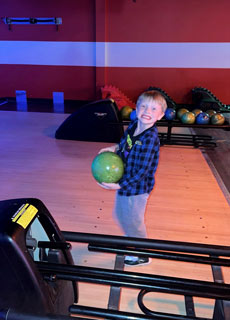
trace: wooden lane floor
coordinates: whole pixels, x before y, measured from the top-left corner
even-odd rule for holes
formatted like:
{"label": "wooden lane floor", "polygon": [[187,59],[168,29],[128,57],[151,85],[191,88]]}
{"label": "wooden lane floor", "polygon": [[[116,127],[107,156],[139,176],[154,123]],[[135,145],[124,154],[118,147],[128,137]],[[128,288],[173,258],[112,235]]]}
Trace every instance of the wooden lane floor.
{"label": "wooden lane floor", "polygon": [[[36,197],[43,201],[57,222],[61,230],[118,235],[122,235],[120,230],[113,220],[111,214],[115,192],[102,189],[97,185],[91,174],[91,163],[100,148],[108,146],[108,143],[55,140],[54,135],[55,131],[69,114],[65,114],[0,111],[0,146],[1,150],[0,165],[0,171],[1,183],[0,188],[1,200],[25,197]],[[200,150],[190,147],[166,146],[161,148],[159,166],[156,176],[156,185],[149,199],[146,216],[149,238],[156,239],[182,241],[210,244],[230,245],[229,227],[230,221],[230,208],[210,168]],[[140,272],[202,280],[212,281],[212,274],[210,266],[155,260],[150,265],[138,267],[125,267],[129,271]],[[114,268],[115,255],[88,252],[87,247],[82,244],[73,244],[73,254],[76,264],[106,268]],[[146,303],[155,310],[184,314],[184,305],[182,297],[162,294],[151,294],[146,297]],[[80,299],[79,303],[91,306],[106,307],[108,299],[109,288],[104,286],[80,284]],[[123,289],[121,296],[121,309],[128,311],[137,311],[136,294],[135,290]],[[213,301],[205,299],[197,299],[197,315],[211,317]],[[224,270],[225,281],[229,283],[230,279],[228,270]]]}

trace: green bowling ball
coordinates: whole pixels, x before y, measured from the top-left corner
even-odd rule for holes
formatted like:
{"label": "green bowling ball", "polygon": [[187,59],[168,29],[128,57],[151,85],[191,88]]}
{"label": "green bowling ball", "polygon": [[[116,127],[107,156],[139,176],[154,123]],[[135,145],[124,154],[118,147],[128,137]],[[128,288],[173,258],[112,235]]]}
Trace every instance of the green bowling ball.
{"label": "green bowling ball", "polygon": [[192,109],[192,114],[193,112],[195,116],[196,116],[201,113],[202,113],[202,110],[200,109],[194,109],[193,111]]}
{"label": "green bowling ball", "polygon": [[223,125],[225,121],[225,118],[223,114],[219,113],[215,114],[211,117],[211,123],[214,125]]}
{"label": "green bowling ball", "polygon": [[94,159],[91,166],[91,171],[94,178],[100,183],[104,182],[111,183],[115,183],[119,181],[123,175],[124,171],[124,165],[122,159],[116,154],[112,152],[104,152],[99,154],[94,158]]}
{"label": "green bowling ball", "polygon": [[208,114],[210,118],[217,113],[215,110],[210,110],[212,109],[206,111],[207,115]]}
{"label": "green bowling ball", "polygon": [[182,115],[187,112],[189,112],[189,110],[185,108],[180,108],[179,110],[178,108],[177,114],[177,118],[180,119],[181,119]]}
{"label": "green bowling ball", "polygon": [[181,117],[181,119],[182,123],[187,124],[192,124],[194,123],[196,118],[194,113],[192,112],[188,112],[184,113]]}
{"label": "green bowling ball", "polygon": [[129,106],[125,106],[121,108],[120,112],[122,120],[130,120],[130,114],[132,113],[133,109]]}

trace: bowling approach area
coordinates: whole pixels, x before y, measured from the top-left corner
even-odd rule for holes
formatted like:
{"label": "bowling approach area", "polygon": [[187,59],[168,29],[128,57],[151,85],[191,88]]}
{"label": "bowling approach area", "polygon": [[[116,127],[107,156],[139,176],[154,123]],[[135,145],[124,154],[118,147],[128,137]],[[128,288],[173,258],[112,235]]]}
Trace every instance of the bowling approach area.
{"label": "bowling approach area", "polygon": [[[98,151],[110,143],[63,140],[54,139],[55,132],[61,123],[67,118],[69,114],[0,111],[0,145],[1,149],[0,166],[1,183],[0,188],[1,200],[21,198],[36,198],[41,200],[52,215],[60,230],[64,231],[121,236],[121,231],[112,218],[114,192],[100,188],[91,174],[91,164]],[[202,244],[207,249],[206,245],[219,246],[230,246],[229,227],[230,223],[230,210],[228,200],[201,150],[192,147],[180,146],[162,146],[158,170],[156,176],[156,184],[148,203],[146,218],[149,239]],[[114,301],[118,300],[119,310],[125,313],[135,313],[141,316],[132,319],[214,319],[219,320],[230,319],[219,311],[214,311],[216,305],[215,294],[219,293],[219,298],[224,297],[228,306],[229,294],[224,294],[230,284],[230,274],[229,265],[230,247],[225,258],[225,266],[221,269],[208,263],[204,264],[200,263],[153,258],[151,264],[145,266],[125,267],[123,271],[167,277],[173,277],[201,281],[213,282],[213,274],[216,275],[217,288],[209,287],[203,289],[204,296],[196,296],[191,300],[191,293],[187,295],[167,292],[162,289],[146,294],[143,298],[144,305],[151,311],[172,315],[168,317],[155,318],[145,314],[138,306],[137,297],[140,290],[126,286],[120,290],[111,290],[111,286],[105,284],[91,283],[79,280],[79,300],[77,305],[108,310],[108,303],[111,299],[111,295],[115,295]],[[85,241],[72,242],[69,236],[72,247],[71,251],[75,265],[113,270],[116,262],[118,269],[123,269],[121,255],[96,251],[89,251]],[[127,317],[122,318],[114,310],[114,315],[100,317],[96,315],[96,319],[131,319]],[[223,280],[227,287],[217,287]],[[215,259],[213,251],[209,250],[211,258]],[[203,258],[204,254],[202,250],[197,255]],[[223,251],[216,251],[222,259]],[[117,309],[110,305],[110,310]],[[226,314],[230,315],[229,308]],[[90,319],[90,315],[84,314]]]}

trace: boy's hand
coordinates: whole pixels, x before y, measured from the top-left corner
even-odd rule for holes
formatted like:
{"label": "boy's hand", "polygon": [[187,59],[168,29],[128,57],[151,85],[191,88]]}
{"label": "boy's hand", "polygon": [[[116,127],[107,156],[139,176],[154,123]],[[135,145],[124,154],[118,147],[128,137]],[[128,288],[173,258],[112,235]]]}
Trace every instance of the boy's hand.
{"label": "boy's hand", "polygon": [[110,190],[117,190],[121,188],[119,184],[117,183],[109,183],[101,182],[103,183],[98,183],[99,186],[105,189]]}
{"label": "boy's hand", "polygon": [[103,152],[109,152],[107,151],[112,152],[116,152],[118,147],[118,145],[113,145],[109,147],[103,148],[100,150],[99,150],[98,154],[102,153]]}

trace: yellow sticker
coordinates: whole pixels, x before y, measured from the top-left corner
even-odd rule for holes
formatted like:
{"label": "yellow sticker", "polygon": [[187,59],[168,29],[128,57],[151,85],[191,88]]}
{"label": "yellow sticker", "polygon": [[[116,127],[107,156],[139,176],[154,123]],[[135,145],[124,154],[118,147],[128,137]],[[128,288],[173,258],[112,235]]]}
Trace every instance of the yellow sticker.
{"label": "yellow sticker", "polygon": [[16,222],[17,219],[23,214],[25,210],[29,205],[29,203],[25,204],[23,204],[17,211],[12,218],[12,221],[15,222]]}
{"label": "yellow sticker", "polygon": [[17,211],[12,218],[12,221],[17,223],[23,227],[24,228],[26,228],[35,216],[38,211],[38,209],[28,203],[24,204],[17,210]]}

